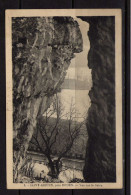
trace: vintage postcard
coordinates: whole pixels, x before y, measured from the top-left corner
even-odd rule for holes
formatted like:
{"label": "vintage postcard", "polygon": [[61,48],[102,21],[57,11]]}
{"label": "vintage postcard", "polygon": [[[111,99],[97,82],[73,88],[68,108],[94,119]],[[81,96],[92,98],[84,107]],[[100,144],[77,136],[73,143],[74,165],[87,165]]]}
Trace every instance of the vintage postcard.
{"label": "vintage postcard", "polygon": [[6,135],[7,189],[119,189],[123,187],[122,141],[122,17],[120,9],[85,9],[33,10],[6,10],[6,116]]}

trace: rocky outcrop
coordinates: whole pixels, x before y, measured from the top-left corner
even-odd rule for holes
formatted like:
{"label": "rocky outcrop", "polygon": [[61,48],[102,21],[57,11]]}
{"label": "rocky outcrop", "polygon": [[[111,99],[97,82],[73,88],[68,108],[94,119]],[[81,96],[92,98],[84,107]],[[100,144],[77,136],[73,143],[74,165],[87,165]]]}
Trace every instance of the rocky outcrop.
{"label": "rocky outcrop", "polygon": [[84,177],[87,182],[116,182],[116,154],[115,131],[115,71],[115,28],[114,24],[115,18],[113,17],[80,17],[85,21],[87,21],[90,25],[88,36],[90,41],[90,50],[88,56],[88,65],[91,70],[92,68],[92,79],[93,85],[89,93],[91,101],[91,105],[88,112],[87,124],[87,128],[89,139],[88,137],[87,151],[84,172]]}
{"label": "rocky outcrop", "polygon": [[33,133],[36,126],[36,121],[38,117],[44,113],[46,109],[50,106],[52,96],[56,93],[61,90],[61,86],[63,82],[69,65],[71,60],[74,56],[74,53],[81,52],[82,50],[82,37],[77,23],[70,17],[47,17],[49,18],[40,17],[28,18],[25,17],[21,18],[12,18],[12,43],[13,79],[13,120],[14,138],[13,142],[14,158],[14,178],[17,178],[18,172],[22,165],[23,160]]}

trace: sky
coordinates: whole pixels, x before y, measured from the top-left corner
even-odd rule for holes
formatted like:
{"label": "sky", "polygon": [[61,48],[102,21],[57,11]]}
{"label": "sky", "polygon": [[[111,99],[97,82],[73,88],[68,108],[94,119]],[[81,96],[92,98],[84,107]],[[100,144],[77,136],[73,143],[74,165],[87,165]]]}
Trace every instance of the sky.
{"label": "sky", "polygon": [[[88,38],[89,25],[88,23],[84,21],[79,18],[75,17],[74,20],[76,20],[78,22],[80,30],[82,34],[83,44],[83,51],[79,53],[75,53],[75,57],[71,60],[71,63],[67,71],[66,79],[68,78],[72,79],[87,80],[88,83],[89,81],[89,85],[91,88],[92,82],[91,69],[88,68],[88,54],[90,47],[89,36]],[[72,100],[73,98],[75,105],[76,110],[79,114],[78,115],[78,119],[76,120],[80,121],[83,120],[82,116],[87,112],[90,105],[90,99],[88,95],[89,91],[90,90],[61,90],[64,92],[61,92],[61,98],[63,101],[65,105],[66,111],[68,111],[70,107],[70,103]]]}
{"label": "sky", "polygon": [[78,22],[80,30],[82,34],[83,42],[83,51],[79,53],[75,53],[75,57],[71,60],[71,63],[67,71],[66,79],[67,78],[74,79],[85,80],[89,80],[87,81],[91,82],[91,71],[88,67],[88,58],[87,56],[90,48],[90,44],[89,39],[87,34],[89,30],[89,24],[87,22],[83,21],[79,18],[75,17],[74,20],[76,20]]}

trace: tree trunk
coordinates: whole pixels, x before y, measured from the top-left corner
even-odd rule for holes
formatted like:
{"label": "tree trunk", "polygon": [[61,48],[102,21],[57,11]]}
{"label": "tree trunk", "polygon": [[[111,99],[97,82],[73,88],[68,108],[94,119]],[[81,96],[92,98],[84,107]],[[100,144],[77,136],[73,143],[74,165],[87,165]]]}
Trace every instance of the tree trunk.
{"label": "tree trunk", "polygon": [[53,177],[57,176],[56,175],[55,165],[51,158],[50,154],[48,153],[46,156],[49,162],[49,164],[48,164],[50,168],[51,172],[51,176]]}
{"label": "tree trunk", "polygon": [[51,169],[51,175],[54,179],[56,176],[56,172],[54,163],[52,161],[48,163],[50,164],[49,165]]}
{"label": "tree trunk", "polygon": [[57,177],[59,175],[60,171],[60,159],[56,161],[56,167]]}

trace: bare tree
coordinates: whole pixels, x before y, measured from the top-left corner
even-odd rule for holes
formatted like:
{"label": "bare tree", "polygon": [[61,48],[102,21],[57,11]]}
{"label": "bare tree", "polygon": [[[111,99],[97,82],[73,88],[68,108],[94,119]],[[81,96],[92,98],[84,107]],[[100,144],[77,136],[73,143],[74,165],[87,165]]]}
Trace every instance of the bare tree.
{"label": "bare tree", "polygon": [[[41,118],[38,119],[36,131],[32,138],[31,142],[30,143],[34,145],[35,145],[35,147],[39,148],[39,151],[45,155],[47,157],[51,171],[51,175],[57,177],[60,171],[60,164],[61,158],[65,156],[71,149],[77,137],[81,135],[81,129],[85,122],[84,118],[83,117],[83,121],[78,123],[76,120],[76,112],[75,105],[72,100],[71,103],[69,112],[65,112],[65,109],[58,96],[57,94],[54,98],[53,104],[51,108],[46,111],[45,115]],[[57,159],[53,162],[52,156],[54,148],[57,150]],[[60,147],[56,147],[56,145],[58,146]],[[63,121],[64,119],[65,123]],[[52,121],[53,118],[53,123]]]}

